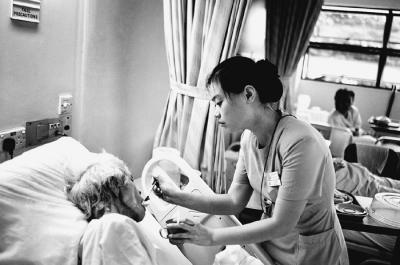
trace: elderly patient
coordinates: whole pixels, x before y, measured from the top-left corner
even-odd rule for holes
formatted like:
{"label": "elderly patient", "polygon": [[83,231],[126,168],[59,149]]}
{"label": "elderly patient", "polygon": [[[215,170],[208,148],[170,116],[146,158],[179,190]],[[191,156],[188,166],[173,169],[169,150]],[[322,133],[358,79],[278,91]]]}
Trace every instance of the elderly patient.
{"label": "elderly patient", "polygon": [[[375,193],[386,192],[400,193],[400,181],[389,178],[378,176],[373,174],[365,167],[358,163],[350,163],[338,158],[333,159],[336,176],[336,188],[342,190],[346,191],[355,195],[370,197],[374,197]],[[346,230],[342,230],[346,239],[362,245],[373,247],[390,252],[393,250],[395,244],[396,238],[395,236],[391,236]]]}
{"label": "elderly patient", "polygon": [[123,161],[112,155],[104,152],[96,155],[94,161],[83,173],[78,179],[71,178],[66,180],[67,184],[66,190],[68,199],[74,203],[86,216],[87,220],[90,221],[86,230],[81,240],[80,254],[83,265],[88,264],[157,264],[155,255],[152,251],[152,245],[136,223],[141,221],[145,215],[145,209],[142,205],[142,199],[133,182],[132,176],[128,168]]}

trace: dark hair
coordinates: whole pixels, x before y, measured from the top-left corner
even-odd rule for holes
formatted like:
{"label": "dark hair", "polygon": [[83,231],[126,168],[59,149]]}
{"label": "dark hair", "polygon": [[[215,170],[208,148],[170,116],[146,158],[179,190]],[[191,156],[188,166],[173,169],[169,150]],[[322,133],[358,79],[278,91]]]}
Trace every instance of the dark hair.
{"label": "dark hair", "polygon": [[336,91],[334,99],[335,99],[335,109],[344,114],[345,113],[350,109],[352,102],[354,98],[354,92],[345,88],[343,88]]}
{"label": "dark hair", "polygon": [[250,85],[255,88],[259,96],[261,103],[274,102],[278,101],[281,97],[283,92],[283,87],[278,75],[276,66],[267,60],[261,60],[256,63],[250,58],[240,56],[236,56],[225,60],[215,67],[207,79],[207,86],[209,86],[215,82],[219,84],[226,95],[242,93],[246,85]]}

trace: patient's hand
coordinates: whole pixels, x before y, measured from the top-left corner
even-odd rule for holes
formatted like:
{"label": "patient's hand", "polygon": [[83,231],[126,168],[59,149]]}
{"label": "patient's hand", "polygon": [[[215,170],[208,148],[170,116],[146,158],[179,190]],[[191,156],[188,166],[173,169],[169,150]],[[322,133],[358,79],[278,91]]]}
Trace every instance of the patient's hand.
{"label": "patient's hand", "polygon": [[339,158],[334,158],[333,161],[334,168],[335,172],[336,172],[341,169],[344,168],[345,168],[345,164],[344,160],[343,160]]}

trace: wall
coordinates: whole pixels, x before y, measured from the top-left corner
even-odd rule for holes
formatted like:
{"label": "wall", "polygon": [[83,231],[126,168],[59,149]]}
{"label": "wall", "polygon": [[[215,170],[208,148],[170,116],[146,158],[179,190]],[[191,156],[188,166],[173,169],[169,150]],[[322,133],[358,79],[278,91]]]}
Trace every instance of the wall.
{"label": "wall", "polygon": [[[317,81],[301,80],[298,88],[297,95],[302,94],[310,95],[311,99],[310,106],[318,106],[324,110],[331,111],[334,107],[334,96],[337,89],[345,87],[354,91],[355,95],[355,101],[354,103],[360,111],[361,117],[362,115],[363,128],[367,130],[369,129],[368,120],[371,116],[376,116],[385,115],[387,106],[391,92],[387,90],[364,87],[337,84]],[[396,93],[396,100],[393,104],[391,115],[390,118],[400,119],[400,112],[398,107],[400,104],[400,93]]]}
{"label": "wall", "polygon": [[24,126],[26,121],[57,117],[58,94],[63,93],[73,93],[76,86],[77,76],[76,71],[79,35],[79,0],[54,0],[41,2],[40,23],[36,24],[10,20],[10,1],[2,0],[0,4],[0,130],[7,129],[17,126]]}
{"label": "wall", "polygon": [[163,6],[161,0],[102,0],[85,0],[84,11],[82,73],[81,79],[76,98],[74,122],[74,136],[90,149],[94,151],[99,151],[103,148],[121,158],[128,163],[136,177],[140,175],[145,162],[150,158],[155,133],[162,116],[164,106],[168,95],[169,87],[168,70],[164,45],[163,20]]}
{"label": "wall", "polygon": [[92,151],[99,151],[103,148],[125,160],[133,169],[135,176],[139,175],[146,161],[150,158],[154,136],[162,115],[169,89],[168,70],[164,46],[163,19],[162,1],[158,0],[101,0],[54,0],[41,2],[40,23],[36,25],[11,21],[9,17],[10,1],[0,1],[0,130],[23,125],[27,121],[53,117],[57,115],[58,94],[63,93],[70,93],[74,96],[73,119],[73,135]]}
{"label": "wall", "polygon": [[253,0],[247,16],[245,21],[240,43],[239,42],[238,54],[251,58],[256,61],[265,58],[265,50],[266,14],[265,0]]}

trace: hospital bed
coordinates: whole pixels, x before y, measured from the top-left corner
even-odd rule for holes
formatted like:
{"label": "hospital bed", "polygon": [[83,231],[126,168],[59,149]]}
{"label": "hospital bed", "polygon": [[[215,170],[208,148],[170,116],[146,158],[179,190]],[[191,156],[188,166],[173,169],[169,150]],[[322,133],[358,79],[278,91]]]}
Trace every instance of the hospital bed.
{"label": "hospital bed", "polygon": [[[81,237],[87,225],[84,215],[66,198],[64,191],[64,175],[80,175],[90,163],[93,154],[77,141],[70,137],[63,137],[55,141],[28,151],[13,159],[0,164],[0,264],[61,264],[74,265],[78,264],[78,250]],[[159,236],[159,230],[163,225],[163,221],[169,216],[175,216],[179,210],[182,217],[192,217],[196,220],[215,227],[241,225],[234,216],[212,216],[165,204],[160,200],[151,195],[150,206],[143,221],[139,223],[143,231],[153,243],[158,259],[163,261],[161,265],[212,264],[216,253],[222,250],[223,246],[207,247],[202,247],[189,244],[184,244],[180,249]],[[180,171],[190,179],[185,185],[194,192],[211,192],[208,187],[200,178],[195,170],[185,167]],[[159,155],[149,161],[144,170],[142,178],[143,187],[147,188],[150,174],[155,165],[168,171],[163,160],[163,156]],[[250,253],[258,257],[266,265],[269,257],[256,245],[248,245],[244,248]]]}

